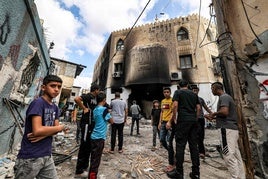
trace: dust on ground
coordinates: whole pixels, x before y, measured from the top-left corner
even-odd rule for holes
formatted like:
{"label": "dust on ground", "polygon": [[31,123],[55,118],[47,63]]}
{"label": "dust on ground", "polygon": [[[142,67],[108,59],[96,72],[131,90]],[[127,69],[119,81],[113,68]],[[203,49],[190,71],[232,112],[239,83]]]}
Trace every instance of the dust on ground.
{"label": "dust on ground", "polygon": [[[130,136],[130,123],[131,119],[129,118],[124,128],[124,138],[123,153],[118,153],[118,149],[115,149],[115,153],[111,154],[106,152],[103,153],[98,175],[98,179],[126,179],[130,178],[149,179],[167,179],[166,173],[163,171],[168,164],[168,157],[166,149],[160,147],[159,140],[157,142],[157,150],[151,152],[152,144],[152,128],[149,120],[142,119],[140,122],[140,131],[141,135],[136,135]],[[220,179],[231,178],[225,166],[224,162],[216,148],[219,143],[217,130],[213,129],[206,129],[205,134],[205,138],[206,156],[204,160],[200,160],[200,177],[208,179]],[[56,152],[53,154],[57,165],[56,167],[60,179],[69,179],[74,178],[74,174],[77,160],[77,150],[79,146],[76,146],[75,137],[76,124],[70,124],[71,128],[68,141],[64,145],[61,143],[56,141]],[[189,174],[191,170],[190,152],[187,146],[185,151],[184,174],[184,178],[186,179],[190,178]],[[105,145],[104,151],[108,151],[110,147],[110,136],[108,131],[107,139]]]}

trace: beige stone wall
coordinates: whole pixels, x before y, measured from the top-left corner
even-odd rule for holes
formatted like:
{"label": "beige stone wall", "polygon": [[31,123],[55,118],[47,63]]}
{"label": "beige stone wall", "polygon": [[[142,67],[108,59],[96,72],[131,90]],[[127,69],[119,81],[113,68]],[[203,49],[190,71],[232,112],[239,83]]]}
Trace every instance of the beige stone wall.
{"label": "beige stone wall", "polygon": [[[109,87],[113,81],[112,75],[114,71],[114,63],[128,61],[127,55],[131,49],[141,47],[159,44],[163,46],[167,49],[167,57],[169,65],[169,72],[176,72],[180,71],[179,60],[179,55],[185,55],[192,54],[193,68],[187,70],[191,77],[191,81],[198,83],[207,83],[215,81],[216,79],[212,69],[212,65],[211,56],[218,57],[217,45],[213,43],[204,46],[200,49],[200,44],[205,35],[208,24],[208,19],[201,18],[199,30],[198,29],[198,15],[189,15],[191,16],[177,18],[165,21],[157,22],[136,27],[131,32],[125,40],[125,37],[130,29],[119,30],[111,34],[111,40],[107,42],[110,46],[109,61],[109,68],[106,87]],[[181,27],[186,28],[189,33],[189,40],[178,42],[177,37],[177,32]],[[95,66],[93,82],[98,80],[97,76],[101,75],[100,72],[101,62],[103,58],[103,51]],[[119,39],[124,40],[124,51],[116,52],[116,45]],[[216,29],[214,25],[210,25],[210,31],[212,35],[212,39],[216,37]],[[207,36],[201,45],[208,43]]]}

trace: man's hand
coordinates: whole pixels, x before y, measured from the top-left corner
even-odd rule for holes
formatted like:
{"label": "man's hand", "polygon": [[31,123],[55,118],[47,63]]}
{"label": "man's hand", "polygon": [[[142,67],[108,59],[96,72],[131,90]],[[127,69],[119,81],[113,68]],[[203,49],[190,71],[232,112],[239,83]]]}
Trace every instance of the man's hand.
{"label": "man's hand", "polygon": [[214,113],[210,113],[203,116],[210,121],[212,121],[215,117]]}
{"label": "man's hand", "polygon": [[84,108],[83,111],[84,114],[88,113],[90,110],[89,108]]}
{"label": "man's hand", "polygon": [[161,123],[158,124],[158,128],[160,131],[161,127]]}
{"label": "man's hand", "polygon": [[28,141],[29,139],[30,141],[30,142],[34,143],[39,141],[47,137],[45,136],[40,136],[38,137],[37,135],[37,137],[32,134],[34,133],[31,133],[27,134]]}
{"label": "man's hand", "polygon": [[168,130],[172,128],[172,125],[170,121],[169,120],[166,124],[166,129]]}

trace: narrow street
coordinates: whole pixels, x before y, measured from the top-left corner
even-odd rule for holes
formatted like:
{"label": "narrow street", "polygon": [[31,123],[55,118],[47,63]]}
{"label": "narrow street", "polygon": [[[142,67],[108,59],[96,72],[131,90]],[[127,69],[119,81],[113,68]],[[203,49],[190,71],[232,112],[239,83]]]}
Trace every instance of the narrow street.
{"label": "narrow street", "polygon": [[[151,152],[152,142],[152,129],[150,124],[150,120],[141,119],[140,130],[141,136],[134,135],[132,136],[129,135],[130,131],[130,120],[129,118],[124,129],[124,151],[121,155],[116,149],[114,154],[108,153],[110,140],[109,133],[106,143],[98,175],[100,179],[140,178],[141,179],[163,179],[168,178],[163,170],[168,165],[167,152],[164,148],[160,148],[159,141],[157,141],[157,150]],[[224,162],[220,155],[216,149],[216,145],[219,143],[217,130],[213,129],[206,129],[205,146],[207,151],[205,159],[200,161],[200,168],[201,178],[212,179],[230,178],[227,169],[224,165]],[[69,179],[74,178],[74,174],[77,156],[77,147],[75,147],[75,142],[74,138],[76,125],[71,123],[71,130],[69,136],[69,141],[63,145],[56,142],[56,150],[58,153],[69,154],[69,158],[56,166],[58,174],[60,179]],[[191,163],[189,150],[186,147],[185,156],[184,171],[185,179],[190,178],[189,174],[191,167]],[[55,162],[60,161],[55,158]],[[63,156],[58,158],[64,158]]]}

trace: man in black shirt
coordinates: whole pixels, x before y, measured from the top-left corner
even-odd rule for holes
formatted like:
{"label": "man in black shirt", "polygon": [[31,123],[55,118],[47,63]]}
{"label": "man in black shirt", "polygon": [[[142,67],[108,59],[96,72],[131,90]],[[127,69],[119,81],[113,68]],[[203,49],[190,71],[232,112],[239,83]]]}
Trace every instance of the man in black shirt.
{"label": "man in black shirt", "polygon": [[76,168],[75,177],[88,177],[88,172],[86,171],[89,165],[89,160],[91,149],[90,140],[90,136],[94,127],[94,121],[92,121],[93,117],[93,111],[96,106],[97,106],[96,97],[98,94],[100,90],[100,86],[93,84],[90,89],[90,93],[84,94],[80,96],[75,97],[75,101],[78,106],[82,109],[83,109],[83,112],[81,120],[81,141],[78,156]]}
{"label": "man in black shirt", "polygon": [[[179,85],[181,87],[180,90],[175,91],[173,98],[173,115],[171,120],[167,124],[167,128],[170,128],[173,121],[174,121],[175,125],[176,155],[176,167],[173,171],[166,173],[169,178],[183,179],[183,169],[184,155],[185,147],[188,141],[190,150],[192,163],[192,172],[190,173],[190,177],[196,179],[200,178],[200,174],[199,167],[200,163],[199,158],[199,154],[197,142],[197,137],[198,125],[197,116],[199,116],[200,108],[200,104],[197,95],[192,91],[188,89],[188,82],[184,80],[180,80]],[[177,113],[177,119],[175,118]]]}

